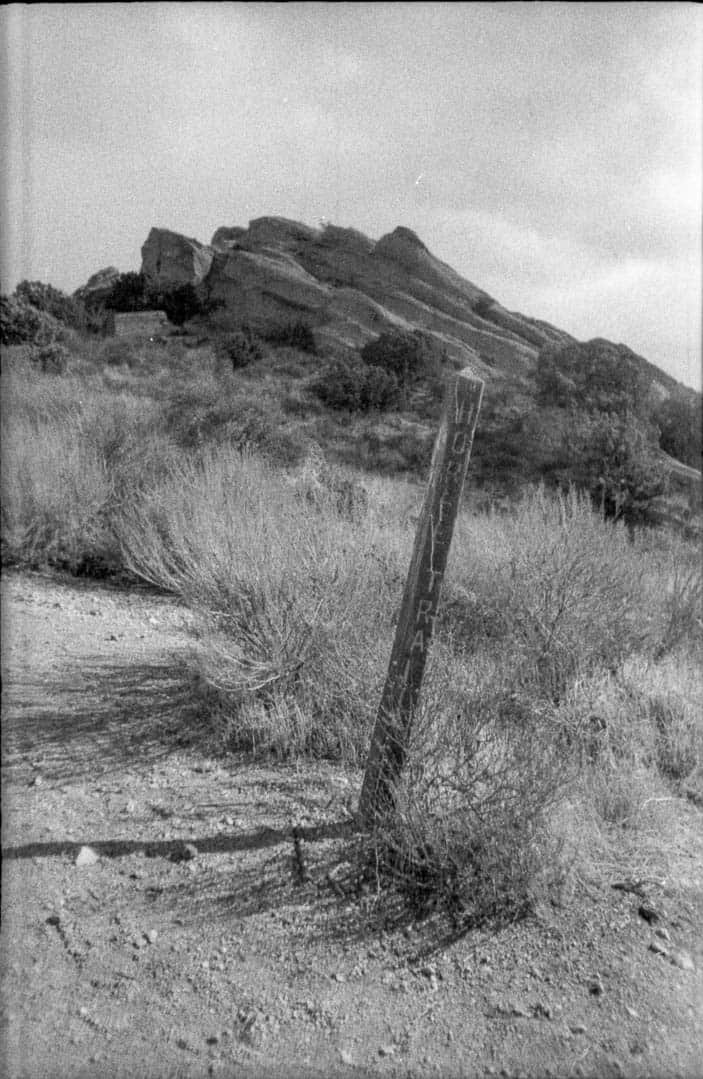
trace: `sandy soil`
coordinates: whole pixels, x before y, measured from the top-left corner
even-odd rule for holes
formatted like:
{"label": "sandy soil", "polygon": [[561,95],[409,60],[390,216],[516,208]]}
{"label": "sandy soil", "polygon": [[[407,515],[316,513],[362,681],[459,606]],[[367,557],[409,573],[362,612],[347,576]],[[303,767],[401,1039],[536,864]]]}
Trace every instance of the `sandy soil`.
{"label": "sandy soil", "polygon": [[[644,896],[612,888],[499,930],[481,929],[451,940],[430,924],[378,926],[374,898],[346,887],[345,864],[351,842],[348,807],[361,778],[328,766],[256,767],[240,757],[213,758],[207,753],[206,720],[195,708],[182,660],[193,644],[186,613],[169,599],[57,578],[11,572],[3,577],[3,750],[2,1037],[4,1075],[18,1077],[329,1076],[699,1076],[703,1074],[703,825],[700,812],[682,803],[678,834],[671,839],[673,874]],[[649,922],[638,909],[652,907]]]}

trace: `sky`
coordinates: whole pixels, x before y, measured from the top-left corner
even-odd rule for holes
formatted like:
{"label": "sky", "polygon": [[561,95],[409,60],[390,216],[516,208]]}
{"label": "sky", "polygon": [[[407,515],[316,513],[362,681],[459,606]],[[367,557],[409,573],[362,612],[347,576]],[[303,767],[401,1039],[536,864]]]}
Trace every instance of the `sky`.
{"label": "sky", "polygon": [[9,5],[0,9],[2,160],[0,175],[0,289],[7,294],[21,279],[42,280],[70,293],[101,267],[139,270],[141,247],[153,225],[207,241],[220,225],[247,225],[251,218],[277,214],[315,226],[325,220],[378,238],[401,224],[414,230],[433,253],[510,309],[551,322],[582,340],[600,336],[626,344],[690,386],[701,385],[701,235],[703,6],[691,3],[170,3]]}

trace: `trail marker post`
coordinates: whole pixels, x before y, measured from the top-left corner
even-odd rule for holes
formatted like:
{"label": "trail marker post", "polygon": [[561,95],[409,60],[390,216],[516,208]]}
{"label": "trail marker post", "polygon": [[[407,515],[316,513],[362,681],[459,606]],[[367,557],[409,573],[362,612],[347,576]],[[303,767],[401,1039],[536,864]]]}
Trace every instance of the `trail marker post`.
{"label": "trail marker post", "polygon": [[447,391],[443,413],[434,448],[430,474],[405,587],[387,676],[373,733],[359,804],[359,817],[370,823],[393,807],[395,789],[404,763],[408,737],[417,705],[436,618],[444,572],[469,461],[485,383],[466,369],[459,373]]}

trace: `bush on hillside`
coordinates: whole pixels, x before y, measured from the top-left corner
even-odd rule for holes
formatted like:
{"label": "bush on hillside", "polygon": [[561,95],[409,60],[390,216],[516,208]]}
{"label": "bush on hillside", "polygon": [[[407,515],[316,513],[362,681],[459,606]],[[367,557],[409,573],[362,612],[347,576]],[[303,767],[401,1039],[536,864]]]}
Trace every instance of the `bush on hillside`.
{"label": "bush on hillside", "polygon": [[491,308],[495,306],[495,301],[486,295],[485,297],[481,297],[474,303],[473,308],[474,312],[480,317],[484,319],[488,319]]}
{"label": "bush on hillside", "polygon": [[408,332],[396,331],[386,331],[374,340],[367,343],[361,350],[361,358],[366,365],[381,369],[394,376],[403,390],[420,380],[436,380],[441,377],[442,366],[441,359],[424,334],[419,331]]}
{"label": "bush on hillside", "polygon": [[63,345],[55,341],[47,344],[34,348],[31,355],[32,362],[44,373],[55,374],[62,374],[66,371],[70,355],[69,350]]}
{"label": "bush on hillside", "polygon": [[155,293],[149,293],[153,307],[163,310],[172,323],[179,326],[198,315],[206,313],[208,305],[201,300],[192,284],[188,283],[167,291]]}
{"label": "bush on hillside", "polygon": [[573,484],[589,493],[595,506],[601,508],[607,517],[624,520],[630,526],[653,523],[654,519],[651,513],[653,500],[666,493],[668,478],[666,467],[656,454],[656,433],[631,415],[600,414],[575,415],[569,429],[563,433],[559,457],[553,466],[553,474],[563,487]]}
{"label": "bush on hillside", "polygon": [[104,301],[104,305],[107,309],[122,313],[138,312],[149,308],[150,304],[148,298],[146,280],[141,272],[127,272],[120,275],[113,285],[108,295]]}
{"label": "bush on hillside", "polygon": [[15,296],[18,301],[48,315],[59,322],[74,329],[83,329],[85,322],[85,314],[82,304],[78,301],[50,285],[37,281],[31,281],[23,280],[15,290]]}
{"label": "bush on hillside", "polygon": [[542,349],[538,357],[535,376],[538,403],[543,406],[554,406],[591,412],[614,412],[621,415],[630,412],[642,417],[646,414],[652,378],[643,360],[624,346],[597,339],[586,343],[575,343],[564,345],[549,345]]}
{"label": "bush on hillside", "polygon": [[196,316],[208,314],[220,304],[202,298],[194,286],[189,283],[165,289],[151,287],[141,272],[127,272],[119,276],[103,304],[105,308],[118,312],[136,312],[152,309],[164,310],[171,323],[178,326]]}
{"label": "bush on hillside", "polygon": [[132,343],[127,339],[112,338],[105,341],[99,351],[98,356],[100,362],[111,367],[118,367],[123,366],[132,367],[138,364],[139,358]]}
{"label": "bush on hillside", "polygon": [[391,371],[387,371],[382,368],[369,366],[364,373],[361,397],[361,404],[363,409],[376,409],[380,411],[390,408],[397,404],[399,399],[400,388],[397,376]]}
{"label": "bush on hillside", "polygon": [[42,327],[49,327],[52,323],[36,309],[12,296],[0,296],[0,343],[4,345],[14,345],[34,342],[39,335]]}
{"label": "bush on hillside", "polygon": [[272,344],[279,346],[288,346],[313,355],[317,355],[317,347],[313,331],[309,325],[301,321],[297,321],[277,328],[273,328],[266,333],[266,340]]}
{"label": "bush on hillside", "polygon": [[700,394],[682,389],[671,395],[654,409],[653,418],[660,430],[660,447],[672,457],[696,469],[701,469],[702,440],[702,399]]}
{"label": "bush on hillside", "polygon": [[216,354],[229,362],[233,370],[242,369],[262,359],[264,354],[261,345],[253,331],[248,326],[243,325],[240,330],[229,334],[218,341],[215,347]]}
{"label": "bush on hillside", "polygon": [[311,389],[322,402],[332,409],[353,411],[384,410],[396,404],[399,398],[399,383],[396,375],[377,367],[371,367],[363,363],[353,364],[340,360],[329,365],[326,371],[312,384]]}

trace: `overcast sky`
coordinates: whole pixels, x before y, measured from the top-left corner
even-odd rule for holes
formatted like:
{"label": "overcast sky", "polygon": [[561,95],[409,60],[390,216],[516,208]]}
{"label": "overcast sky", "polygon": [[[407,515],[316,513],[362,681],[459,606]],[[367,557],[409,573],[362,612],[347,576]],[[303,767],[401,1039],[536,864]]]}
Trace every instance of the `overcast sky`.
{"label": "overcast sky", "polygon": [[215,228],[274,213],[315,225],[323,218],[377,238],[401,224],[414,229],[432,252],[511,309],[551,321],[583,340],[602,335],[625,343],[690,385],[701,385],[701,73],[703,9],[694,3],[332,3],[179,3],[9,5],[0,14],[5,62],[2,194],[2,291],[10,292],[21,278],[39,279],[71,292],[99,268],[140,269],[140,248],[153,224],[209,241]]}

